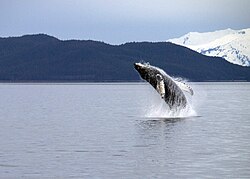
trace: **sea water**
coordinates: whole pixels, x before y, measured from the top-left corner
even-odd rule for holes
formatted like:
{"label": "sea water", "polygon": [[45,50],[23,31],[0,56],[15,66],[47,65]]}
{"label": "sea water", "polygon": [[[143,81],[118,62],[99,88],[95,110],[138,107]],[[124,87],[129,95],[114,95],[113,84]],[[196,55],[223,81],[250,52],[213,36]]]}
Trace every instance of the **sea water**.
{"label": "sea water", "polygon": [[0,178],[250,178],[250,110],[249,106],[250,96],[250,83],[190,83],[195,93],[193,97],[187,96],[196,115],[185,114],[181,117],[169,116],[164,110],[164,104],[154,89],[146,83],[88,84],[0,84],[0,91],[1,95],[0,106]]}

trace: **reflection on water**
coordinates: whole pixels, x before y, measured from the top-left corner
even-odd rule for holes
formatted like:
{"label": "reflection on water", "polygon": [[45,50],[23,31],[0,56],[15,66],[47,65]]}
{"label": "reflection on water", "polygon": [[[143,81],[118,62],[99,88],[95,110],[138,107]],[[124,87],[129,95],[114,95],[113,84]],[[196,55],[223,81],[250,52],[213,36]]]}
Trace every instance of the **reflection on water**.
{"label": "reflection on water", "polygon": [[195,95],[193,100],[195,109],[199,117],[179,118],[153,118],[145,117],[148,111],[154,102],[155,92],[151,87],[145,84],[120,84],[62,85],[13,85],[4,84],[0,85],[1,98],[0,107],[0,178],[250,178],[249,168],[250,164],[250,122],[249,117],[250,83],[204,83],[200,84],[194,83]]}
{"label": "reflection on water", "polygon": [[166,124],[179,122],[187,119],[190,119],[190,117],[176,117],[170,118],[172,117],[166,118],[160,118],[154,117],[156,118],[146,118],[146,120],[141,122],[144,123],[155,123]]}
{"label": "reflection on water", "polygon": [[184,118],[161,118],[159,119],[155,118],[153,119],[145,118],[150,120],[137,121],[140,123],[136,124],[140,127],[138,128],[145,130],[145,132],[152,131],[156,131],[154,132],[158,133],[160,129],[161,132],[161,129],[168,130],[169,130],[175,126],[173,125],[179,125],[175,123],[181,122],[186,119]]}

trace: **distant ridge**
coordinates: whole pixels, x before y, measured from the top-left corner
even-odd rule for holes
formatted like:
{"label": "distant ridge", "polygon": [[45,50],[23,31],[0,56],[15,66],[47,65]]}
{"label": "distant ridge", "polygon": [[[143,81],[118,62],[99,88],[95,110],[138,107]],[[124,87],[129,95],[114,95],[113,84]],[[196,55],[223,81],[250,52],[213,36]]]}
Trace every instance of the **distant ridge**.
{"label": "distant ridge", "polygon": [[122,81],[126,82],[131,81],[140,81],[140,78],[133,68],[133,63],[143,60],[149,62],[153,65],[158,66],[163,69],[169,74],[176,77],[182,77],[194,81],[250,81],[250,68],[236,65],[230,63],[221,58],[207,57],[187,48],[168,42],[136,42],[119,45],[110,45],[103,42],[99,42],[90,40],[60,40],[54,37],[43,34],[36,34],[34,35],[25,35],[21,37],[16,37],[0,38],[0,81],[5,82],[52,82],[56,81],[61,82],[74,82],[78,81],[85,82],[105,82]]}
{"label": "distant ridge", "polygon": [[228,29],[211,32],[201,33],[195,32],[191,32],[179,38],[171,39],[167,41],[187,47],[205,55],[221,57],[225,58],[229,62],[243,66],[250,66],[250,28],[247,29],[237,30]]}

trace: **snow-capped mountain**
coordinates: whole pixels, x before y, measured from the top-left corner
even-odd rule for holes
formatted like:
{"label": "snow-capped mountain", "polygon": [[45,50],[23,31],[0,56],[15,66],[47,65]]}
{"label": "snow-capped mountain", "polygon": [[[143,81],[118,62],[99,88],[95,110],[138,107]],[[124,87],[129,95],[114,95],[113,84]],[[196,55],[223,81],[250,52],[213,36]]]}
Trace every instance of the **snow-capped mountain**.
{"label": "snow-capped mountain", "polygon": [[250,66],[250,28],[246,29],[236,30],[229,29],[203,33],[191,32],[179,38],[167,40],[169,42],[184,46],[196,51],[205,55],[222,57],[228,61],[232,63],[244,66]]}

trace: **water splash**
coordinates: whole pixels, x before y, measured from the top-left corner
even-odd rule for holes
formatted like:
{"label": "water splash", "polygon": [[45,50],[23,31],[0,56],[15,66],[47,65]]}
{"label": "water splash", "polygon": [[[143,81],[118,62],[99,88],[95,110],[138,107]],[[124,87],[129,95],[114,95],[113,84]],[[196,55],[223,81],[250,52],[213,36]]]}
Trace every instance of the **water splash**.
{"label": "water splash", "polygon": [[[192,97],[189,93],[185,93],[188,103],[186,107],[178,110],[171,110],[164,100],[156,93],[152,90],[149,95],[150,96],[148,100],[148,105],[145,110],[144,113],[146,118],[186,118],[198,116],[196,111],[195,109],[196,105],[193,104],[193,102],[197,103],[197,101],[196,97],[198,97],[200,96],[196,94],[193,96]],[[185,80],[179,78],[178,81],[185,82],[189,81],[185,79]],[[195,93],[196,93],[196,88],[194,88]],[[196,98],[195,99],[195,100],[192,99]]]}
{"label": "water splash", "polygon": [[185,108],[177,110],[171,110],[167,105],[165,102],[166,101],[161,100],[161,102],[157,104],[153,104],[149,106],[146,113],[145,112],[145,117],[150,118],[185,118],[197,116],[197,114],[195,110],[193,108],[191,104],[188,104]]}

